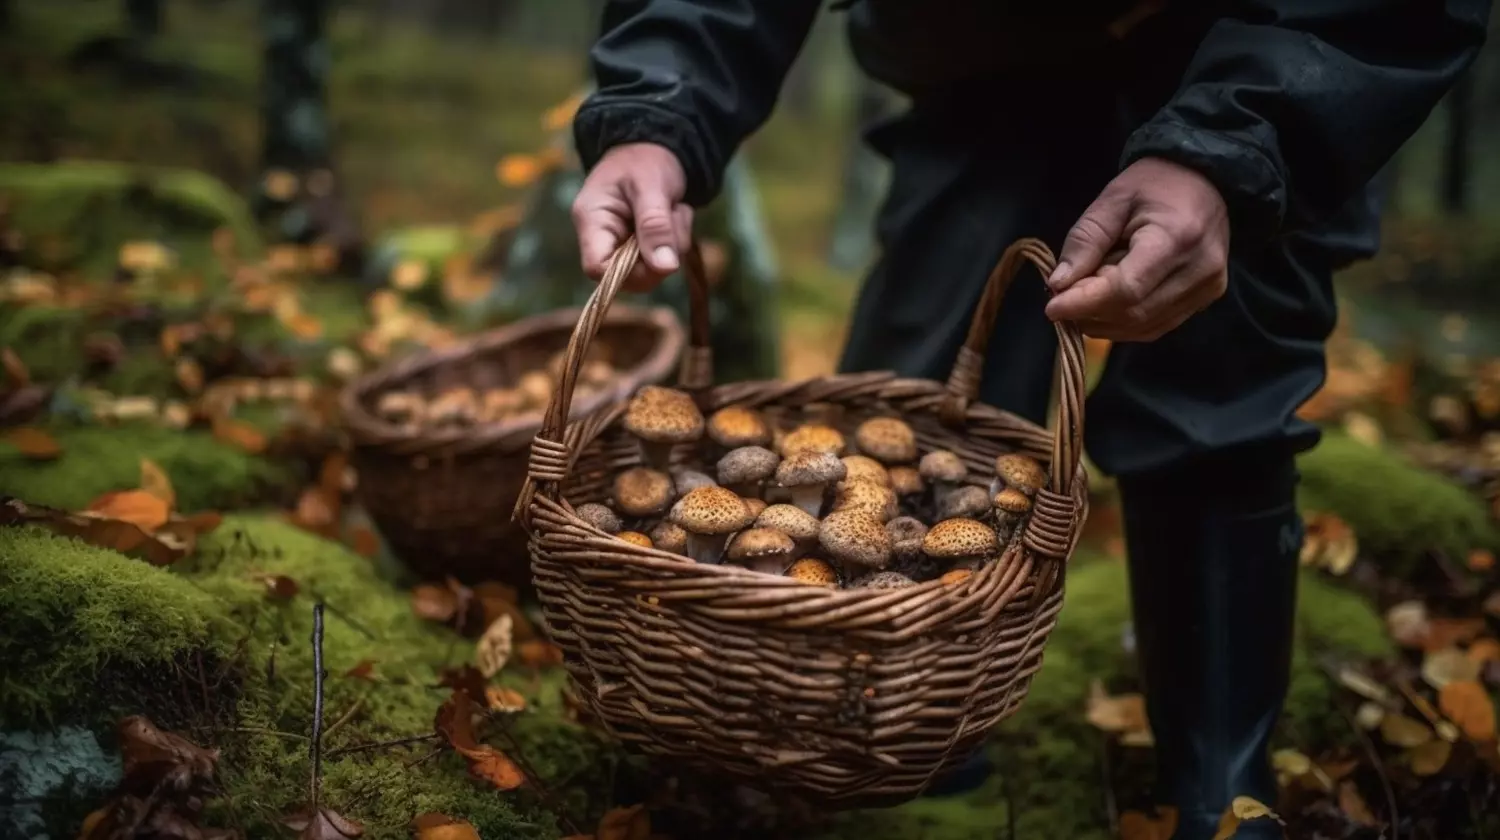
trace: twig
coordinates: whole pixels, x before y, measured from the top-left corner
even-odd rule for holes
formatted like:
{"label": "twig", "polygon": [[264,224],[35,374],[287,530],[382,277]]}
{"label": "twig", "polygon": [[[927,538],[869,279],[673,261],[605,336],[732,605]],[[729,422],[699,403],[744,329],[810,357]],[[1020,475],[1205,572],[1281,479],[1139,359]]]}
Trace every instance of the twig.
{"label": "twig", "polygon": [[1343,703],[1335,701],[1334,704],[1350,728],[1354,731],[1379,778],[1386,798],[1393,835],[1398,831],[1398,813],[1395,794],[1384,765],[1373,742],[1348,712]]}
{"label": "twig", "polygon": [[1100,762],[1105,803],[1105,810],[1111,836],[1119,836],[1119,813],[1113,787],[1113,776],[1110,758],[1110,743],[1107,735],[1101,732],[1099,738],[1101,762]]}
{"label": "twig", "polygon": [[325,756],[330,759],[340,756],[370,750],[415,744],[433,740],[439,736],[435,733],[429,733],[421,735],[394,739],[357,745],[330,751]]}
{"label": "twig", "polygon": [[349,721],[363,705],[368,696],[368,692],[359,697],[342,716],[341,716],[323,732],[323,737],[328,737],[341,726]]}
{"label": "twig", "polygon": [[510,730],[509,721],[503,714],[489,713],[489,718],[498,724],[498,732],[504,738],[513,758],[536,788],[544,803],[566,826],[571,834],[578,835],[586,834],[573,820],[566,810],[543,782],[540,775],[529,763],[525,757],[519,743]]}
{"label": "twig", "polygon": [[254,727],[234,726],[236,727],[218,728],[211,731],[218,733],[236,733],[269,735],[296,740],[309,740],[307,736],[297,733],[286,732],[260,727]]}
{"label": "twig", "polygon": [[311,757],[311,770],[310,789],[311,813],[316,814],[318,807],[319,781],[321,766],[321,749],[324,671],[323,666],[323,604],[319,602],[314,605],[312,638],[314,661],[314,711],[310,749]]}
{"label": "twig", "polygon": [[369,639],[376,640],[376,635],[370,630],[347,614],[329,604],[317,590],[309,591],[324,607],[329,613],[338,618]]}

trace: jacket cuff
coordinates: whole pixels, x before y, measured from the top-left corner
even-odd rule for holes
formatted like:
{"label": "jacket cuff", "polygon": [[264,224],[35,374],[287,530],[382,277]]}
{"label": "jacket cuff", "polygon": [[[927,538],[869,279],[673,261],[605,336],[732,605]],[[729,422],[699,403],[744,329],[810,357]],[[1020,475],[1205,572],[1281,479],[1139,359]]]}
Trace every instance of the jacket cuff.
{"label": "jacket cuff", "polygon": [[700,209],[717,195],[721,187],[721,167],[715,164],[690,120],[672,111],[647,103],[597,100],[584,103],[576,113],[573,124],[575,150],[586,173],[592,170],[607,151],[615,146],[632,143],[652,143],[665,147],[675,155],[684,170],[686,185],[684,202]]}
{"label": "jacket cuff", "polygon": [[1197,171],[1214,184],[1226,203],[1232,238],[1240,242],[1265,243],[1281,231],[1287,210],[1287,192],[1285,180],[1279,167],[1262,147],[1232,134],[1198,128],[1172,120],[1156,120],[1146,124],[1129,136],[1120,160],[1121,169],[1141,159],[1151,157],[1168,160]]}

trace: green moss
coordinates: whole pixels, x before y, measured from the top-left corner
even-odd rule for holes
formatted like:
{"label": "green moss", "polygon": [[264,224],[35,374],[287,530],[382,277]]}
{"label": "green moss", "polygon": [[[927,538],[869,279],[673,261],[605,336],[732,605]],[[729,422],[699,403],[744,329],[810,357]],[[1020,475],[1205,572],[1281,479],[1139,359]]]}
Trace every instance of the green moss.
{"label": "green moss", "polygon": [[20,306],[0,304],[0,347],[11,348],[28,368],[33,379],[40,382],[55,382],[77,372],[83,364],[82,346],[87,327],[87,316],[82,310],[40,305]]}
{"label": "green moss", "polygon": [[35,503],[69,509],[81,509],[105,492],[139,487],[141,458],[148,458],[162,468],[173,482],[180,511],[223,510],[249,503],[286,480],[285,470],[265,460],[230,446],[201,431],[182,432],[146,424],[64,427],[50,430],[64,451],[62,457],[42,463],[25,459],[8,444],[0,442],[0,492]]}
{"label": "green moss", "polygon": [[1444,477],[1415,467],[1387,450],[1362,443],[1342,434],[1329,432],[1321,444],[1298,460],[1302,476],[1299,505],[1305,510],[1324,510],[1338,515],[1354,529],[1363,550],[1387,556],[1397,563],[1396,572],[1428,550],[1439,550],[1460,558],[1476,547],[1495,547],[1498,535],[1482,502],[1462,487]]}

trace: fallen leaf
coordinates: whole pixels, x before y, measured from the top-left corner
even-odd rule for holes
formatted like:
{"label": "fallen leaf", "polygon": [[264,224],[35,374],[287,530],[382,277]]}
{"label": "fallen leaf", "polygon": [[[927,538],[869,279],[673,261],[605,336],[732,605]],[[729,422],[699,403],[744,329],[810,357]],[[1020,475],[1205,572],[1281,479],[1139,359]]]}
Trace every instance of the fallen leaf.
{"label": "fallen leaf", "polygon": [[219,755],[218,750],[203,748],[177,735],[160,729],[145,716],[131,715],[122,719],[118,726],[123,775],[137,782],[149,780],[156,783],[171,775],[184,782],[194,778],[205,781],[211,780]]}
{"label": "fallen leaf", "polygon": [[252,454],[260,454],[266,450],[268,443],[265,435],[255,428],[242,422],[220,415],[213,418],[212,431],[214,437]]}
{"label": "fallen leaf", "polygon": [[611,809],[602,816],[596,830],[597,840],[648,840],[651,834],[650,816],[643,803],[631,806]]}
{"label": "fallen leaf", "polygon": [[1457,645],[1466,643],[1480,635],[1487,628],[1483,618],[1454,619],[1450,618],[1433,618],[1428,621],[1428,631],[1423,648],[1426,652],[1436,652]]}
{"label": "fallen leaf", "polygon": [[1432,776],[1440,772],[1447,763],[1452,751],[1452,743],[1441,739],[1434,739],[1412,749],[1408,756],[1410,765],[1413,773],[1420,777]]}
{"label": "fallen leaf", "polygon": [[1490,615],[1500,618],[1500,588],[1498,588],[1487,596],[1483,604],[1483,609]]}
{"label": "fallen leaf", "polygon": [[482,674],[488,679],[503,670],[513,650],[512,621],[509,615],[502,615],[488,626],[476,644],[475,655],[475,663]]}
{"label": "fallen leaf", "polygon": [[223,518],[220,513],[209,511],[194,514],[186,518],[185,522],[199,535],[207,534],[218,528]]}
{"label": "fallen leaf", "polygon": [[346,671],[344,675],[347,678],[373,681],[374,661],[369,659],[364,659]]}
{"label": "fallen leaf", "polygon": [[563,653],[561,649],[547,642],[538,640],[531,640],[517,644],[516,652],[518,660],[527,667],[542,668],[560,665],[563,663]]}
{"label": "fallen leaf", "polygon": [[1420,649],[1424,646],[1430,629],[1426,606],[1420,601],[1413,600],[1399,603],[1387,610],[1385,617],[1388,633],[1397,644],[1407,648]]}
{"label": "fallen leaf", "polygon": [[467,695],[473,705],[479,706],[486,703],[487,679],[475,666],[467,665],[443,669],[439,676],[439,685]]}
{"label": "fallen leaf", "polygon": [[62,448],[52,435],[43,430],[32,427],[24,427],[11,430],[3,438],[22,455],[31,460],[44,461],[56,459],[63,454]]}
{"label": "fallen leaf", "polygon": [[1340,810],[1353,821],[1362,825],[1374,827],[1382,824],[1374,815],[1352,780],[1344,780],[1338,787],[1337,799]]}
{"label": "fallen leaf", "polygon": [[414,840],[481,840],[476,828],[469,822],[451,817],[441,813],[429,812],[417,816],[410,823]]}
{"label": "fallen leaf", "polygon": [[168,505],[163,499],[144,490],[126,490],[107,493],[97,499],[86,508],[85,514],[133,524],[149,534],[167,522],[170,512]]}
{"label": "fallen leaf", "polygon": [[357,526],[352,529],[351,540],[351,546],[359,554],[367,558],[375,558],[379,552],[379,540],[373,530],[365,526]]}
{"label": "fallen leaf", "polygon": [[1178,811],[1171,807],[1160,807],[1156,816],[1137,811],[1126,811],[1119,816],[1120,840],[1169,840],[1176,829],[1178,821]]}
{"label": "fallen leaf", "polygon": [[435,719],[435,729],[467,762],[470,774],[487,782],[499,790],[511,790],[521,787],[526,781],[525,775],[518,766],[502,753],[490,745],[477,743],[473,735],[472,720],[476,707],[469,694],[463,691],[456,691],[440,706]]}
{"label": "fallen leaf", "polygon": [[1421,669],[1423,679],[1432,687],[1439,690],[1451,682],[1477,680],[1479,676],[1479,664],[1470,659],[1463,651],[1452,646],[1426,654]]}
{"label": "fallen leaf", "polygon": [[1500,641],[1490,638],[1483,638],[1474,642],[1465,652],[1469,659],[1481,664],[1494,661],[1500,661]]}
{"label": "fallen leaf", "polygon": [[446,622],[452,619],[457,612],[458,600],[454,593],[447,587],[434,584],[419,584],[412,589],[411,600],[413,611],[418,617],[431,621]]}
{"label": "fallen leaf", "polygon": [[1092,683],[1087,703],[1086,716],[1089,723],[1100,730],[1117,734],[1148,728],[1143,695],[1135,693],[1113,696],[1107,695],[1101,681],[1095,679]]}
{"label": "fallen leaf", "polygon": [[299,840],[345,840],[362,836],[364,832],[362,824],[344,817],[326,807],[319,806],[315,815],[308,810],[286,817],[282,823],[298,832]]}
{"label": "fallen leaf", "polygon": [[291,577],[284,575],[262,575],[258,578],[266,587],[268,597],[277,600],[290,600],[299,592],[300,588],[297,582]]}
{"label": "fallen leaf", "polygon": [[152,461],[143,457],[140,462],[140,470],[141,476],[140,489],[161,499],[169,511],[174,508],[176,502],[174,489],[170,480],[163,470]]}
{"label": "fallen leaf", "polygon": [[328,535],[337,518],[337,509],[339,505],[337,497],[330,498],[323,488],[318,486],[312,486],[305,489],[300,496],[292,517],[294,524],[304,529],[324,536]]}
{"label": "fallen leaf", "polygon": [[323,324],[319,319],[308,313],[298,312],[290,315],[282,320],[283,325],[297,338],[309,341],[319,338],[323,333]]}
{"label": "fallen leaf", "polygon": [[1489,571],[1495,567],[1495,558],[1493,553],[1484,549],[1475,549],[1469,553],[1467,560],[1467,564],[1470,569],[1477,572],[1484,572]]}
{"label": "fallen leaf", "polygon": [[391,285],[398,290],[409,292],[418,289],[427,282],[430,272],[428,264],[422,261],[414,259],[402,259],[392,270],[390,278]]}
{"label": "fallen leaf", "polygon": [[1363,729],[1368,731],[1378,729],[1385,717],[1387,712],[1385,707],[1373,701],[1366,701],[1360,705],[1355,714],[1355,721]]}
{"label": "fallen leaf", "polygon": [[24,388],[32,383],[28,367],[24,363],[9,346],[0,348],[0,369],[4,370],[9,386],[14,389]]}
{"label": "fallen leaf", "polygon": [[201,392],[205,383],[205,377],[202,367],[196,360],[186,357],[180,357],[174,364],[174,375],[177,382],[185,392],[191,395],[195,395]]}
{"label": "fallen leaf", "polygon": [[507,187],[524,187],[536,181],[543,172],[543,167],[540,161],[534,156],[525,154],[511,154],[503,157],[496,166],[496,174],[499,181]]}
{"label": "fallen leaf", "polygon": [[118,262],[120,267],[133,272],[155,272],[164,270],[171,266],[174,260],[171,252],[158,242],[148,241],[125,242],[119,247]]}
{"label": "fallen leaf", "polygon": [[1234,836],[1242,822],[1260,819],[1272,819],[1281,824],[1281,818],[1268,806],[1250,797],[1237,796],[1223,813],[1213,840],[1228,840]]}
{"label": "fallen leaf", "polygon": [[267,198],[280,202],[287,202],[294,198],[299,188],[299,179],[294,173],[283,169],[270,169],[264,175],[262,181],[262,189]]}
{"label": "fallen leaf", "polygon": [[1272,753],[1272,765],[1278,777],[1278,783],[1284,786],[1313,772],[1314,765],[1311,759],[1302,752],[1292,749],[1279,749]]}
{"label": "fallen leaf", "polygon": [[1381,735],[1387,743],[1400,748],[1412,748],[1431,740],[1434,736],[1432,729],[1422,722],[1400,713],[1388,713],[1383,718],[1379,727]]}
{"label": "fallen leaf", "polygon": [[1378,446],[1384,441],[1384,434],[1377,422],[1368,415],[1358,412],[1350,412],[1344,419],[1344,431],[1351,438],[1369,446]]}
{"label": "fallen leaf", "polygon": [[542,125],[545,130],[556,132],[568,127],[582,101],[582,96],[574,93],[562,102],[548,109],[544,113],[542,119]]}
{"label": "fallen leaf", "polygon": [[487,686],[485,692],[485,696],[487,707],[493,711],[505,713],[516,713],[524,710],[527,705],[525,698],[518,692],[512,689],[496,686]]}
{"label": "fallen leaf", "polygon": [[1336,515],[1324,511],[1308,514],[1306,521],[1306,534],[1299,557],[1302,565],[1321,568],[1337,576],[1345,575],[1353,565],[1358,555],[1358,543],[1352,528]]}
{"label": "fallen leaf", "polygon": [[1477,680],[1456,680],[1447,683],[1439,690],[1438,705],[1443,714],[1455,723],[1466,736],[1476,741],[1488,741],[1496,736],[1496,718],[1493,703],[1486,689]]}

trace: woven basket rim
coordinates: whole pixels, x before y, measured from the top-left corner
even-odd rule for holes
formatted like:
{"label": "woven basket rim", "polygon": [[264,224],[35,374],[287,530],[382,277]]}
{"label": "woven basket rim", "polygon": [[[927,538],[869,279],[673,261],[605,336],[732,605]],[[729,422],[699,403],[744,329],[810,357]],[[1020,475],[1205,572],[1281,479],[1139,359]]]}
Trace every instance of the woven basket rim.
{"label": "woven basket rim", "polygon": [[[523,451],[545,419],[544,410],[496,422],[452,429],[406,429],[389,423],[364,407],[365,398],[467,357],[503,351],[507,346],[545,332],[572,333],[583,307],[569,307],[522,318],[443,347],[420,350],[360,375],[345,386],[339,394],[340,420],[355,449],[395,449],[408,456],[431,450],[445,450],[461,442],[469,454],[493,447],[508,451]],[[619,400],[655,374],[665,375],[676,363],[685,343],[685,333],[676,312],[668,306],[634,306],[620,304],[605,315],[605,325],[632,324],[654,328],[660,337],[644,360],[621,372],[609,387],[576,399],[570,417],[581,417]]]}

